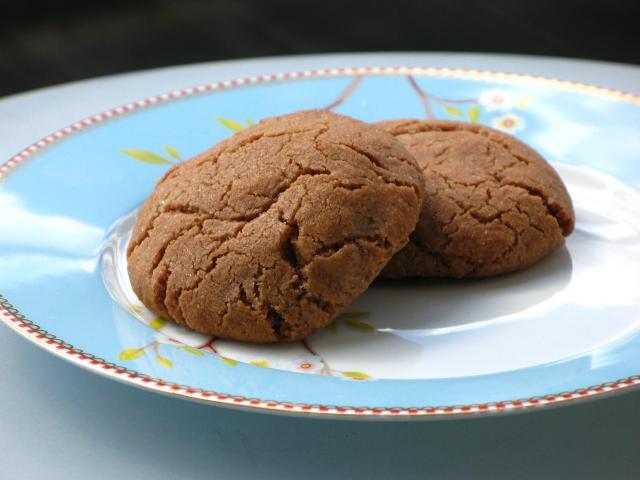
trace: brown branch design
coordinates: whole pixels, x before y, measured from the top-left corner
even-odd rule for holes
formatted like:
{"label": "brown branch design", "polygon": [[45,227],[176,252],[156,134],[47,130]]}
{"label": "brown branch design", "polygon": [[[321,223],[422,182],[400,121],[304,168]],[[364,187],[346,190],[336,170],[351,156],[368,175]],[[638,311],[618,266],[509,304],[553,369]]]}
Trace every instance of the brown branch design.
{"label": "brown branch design", "polygon": [[[455,105],[469,105],[470,108],[466,111],[467,120],[471,122],[477,122],[480,114],[477,98],[470,98],[456,99],[439,97],[424,90],[418,83],[413,75],[407,74],[406,78],[412,88],[419,98],[423,106],[427,119],[433,119],[437,117],[434,113],[433,105],[435,104],[441,107],[449,114],[453,116],[461,116],[465,113]],[[338,97],[325,107],[326,110],[333,110],[342,104],[350,98],[363,80],[364,76],[355,76],[351,82],[341,91]]]}
{"label": "brown branch design", "polygon": [[[373,378],[365,373],[353,370],[347,371],[333,369],[329,364],[324,356],[311,346],[308,338],[301,341],[301,342],[306,351],[317,358],[323,366],[319,372],[321,375],[340,376],[355,380],[370,380]],[[330,324],[326,327],[335,332],[337,330],[339,321],[343,322],[349,327],[353,329],[371,333],[375,331],[375,327],[367,323],[355,319],[368,316],[370,312],[360,311],[344,312]]]}
{"label": "brown branch design", "polygon": [[407,79],[410,84],[420,99],[423,105],[426,115],[427,119],[433,119],[434,117],[433,111],[431,105],[430,96],[419,86],[415,80],[412,75],[407,75]]}
{"label": "brown branch design", "polygon": [[452,106],[451,104],[473,104],[467,114],[470,121],[473,122],[477,121],[479,113],[476,98],[460,99],[451,99],[438,97],[425,91],[417,82],[412,75],[407,75],[406,78],[409,83],[418,96],[424,108],[427,119],[434,119],[435,117],[432,106],[432,102],[444,107],[447,112],[456,116],[462,115],[462,112],[457,108]]}
{"label": "brown branch design", "polygon": [[201,346],[197,347],[199,350],[203,350],[208,351],[213,354],[219,356],[219,353],[215,344],[216,340],[217,342],[217,337],[213,336],[208,342]]}
{"label": "brown branch design", "polygon": [[362,76],[356,76],[347,86],[340,94],[335,100],[325,107],[326,110],[332,110],[336,108],[347,100],[355,91],[361,82],[363,78]]}
{"label": "brown branch design", "polygon": [[333,375],[334,371],[330,367],[328,363],[325,358],[314,349],[310,345],[307,340],[308,339],[303,339],[301,342],[305,349],[312,355],[318,358],[322,365],[320,372],[321,375]]}

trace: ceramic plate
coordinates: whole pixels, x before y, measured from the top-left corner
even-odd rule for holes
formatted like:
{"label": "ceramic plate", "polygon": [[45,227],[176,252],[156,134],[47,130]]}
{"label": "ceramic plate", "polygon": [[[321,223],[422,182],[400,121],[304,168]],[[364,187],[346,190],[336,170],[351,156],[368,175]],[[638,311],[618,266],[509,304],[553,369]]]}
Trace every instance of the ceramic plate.
{"label": "ceramic plate", "polygon": [[[184,89],[119,107],[72,124],[31,145],[1,167],[0,208],[0,319],[40,346],[92,371],[147,389],[218,404],[239,406],[259,410],[358,417],[413,418],[515,410],[591,397],[640,384],[640,146],[640,97],[569,82],[498,73],[426,68],[366,68],[304,72],[243,79]],[[220,340],[187,331],[149,313],[133,294],[127,277],[124,251],[138,208],[167,168],[265,117],[309,108],[327,108],[368,121],[406,117],[429,117],[465,120],[489,125],[520,137],[552,161],[568,186],[576,208],[577,228],[562,249],[526,271],[484,280],[377,282],[328,328],[292,345],[259,346]]]}

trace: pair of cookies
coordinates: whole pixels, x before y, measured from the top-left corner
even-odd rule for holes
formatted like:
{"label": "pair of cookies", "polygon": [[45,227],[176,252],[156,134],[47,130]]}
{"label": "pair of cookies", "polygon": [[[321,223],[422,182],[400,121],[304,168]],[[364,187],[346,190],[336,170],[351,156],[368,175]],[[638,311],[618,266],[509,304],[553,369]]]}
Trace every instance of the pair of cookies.
{"label": "pair of cookies", "polygon": [[326,325],[364,291],[379,274],[395,278],[409,276],[483,276],[514,270],[537,260],[561,244],[574,225],[571,202],[559,177],[540,156],[514,139],[487,128],[449,122],[388,121],[375,126],[326,111],[305,111],[269,119],[241,132],[167,172],[141,210],[128,249],[128,269],[133,289],[144,304],[156,313],[195,330],[217,336],[260,343],[298,340]]}

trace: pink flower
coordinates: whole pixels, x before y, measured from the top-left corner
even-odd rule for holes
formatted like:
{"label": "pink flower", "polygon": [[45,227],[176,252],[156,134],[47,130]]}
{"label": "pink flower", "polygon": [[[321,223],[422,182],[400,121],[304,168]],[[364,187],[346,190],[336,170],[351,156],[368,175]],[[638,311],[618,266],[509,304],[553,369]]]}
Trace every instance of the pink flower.
{"label": "pink flower", "polygon": [[497,129],[509,133],[511,133],[522,130],[525,126],[525,120],[524,118],[514,114],[507,114],[500,117],[494,118],[492,121],[492,126]]}
{"label": "pink flower", "polygon": [[321,363],[306,359],[299,359],[291,365],[290,369],[298,372],[309,373],[318,373],[322,368]]}

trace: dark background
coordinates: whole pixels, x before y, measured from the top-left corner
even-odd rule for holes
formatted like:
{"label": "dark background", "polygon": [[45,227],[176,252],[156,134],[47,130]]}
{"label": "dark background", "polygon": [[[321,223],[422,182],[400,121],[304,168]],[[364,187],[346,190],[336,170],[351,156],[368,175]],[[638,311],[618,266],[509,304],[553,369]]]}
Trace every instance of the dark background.
{"label": "dark background", "polygon": [[552,0],[425,0],[349,1],[315,0],[217,0],[211,1],[179,0],[52,1],[0,0],[0,96],[53,84],[119,72],[188,63],[260,56],[355,51],[467,51],[535,54],[584,58],[640,64],[640,0]]}

